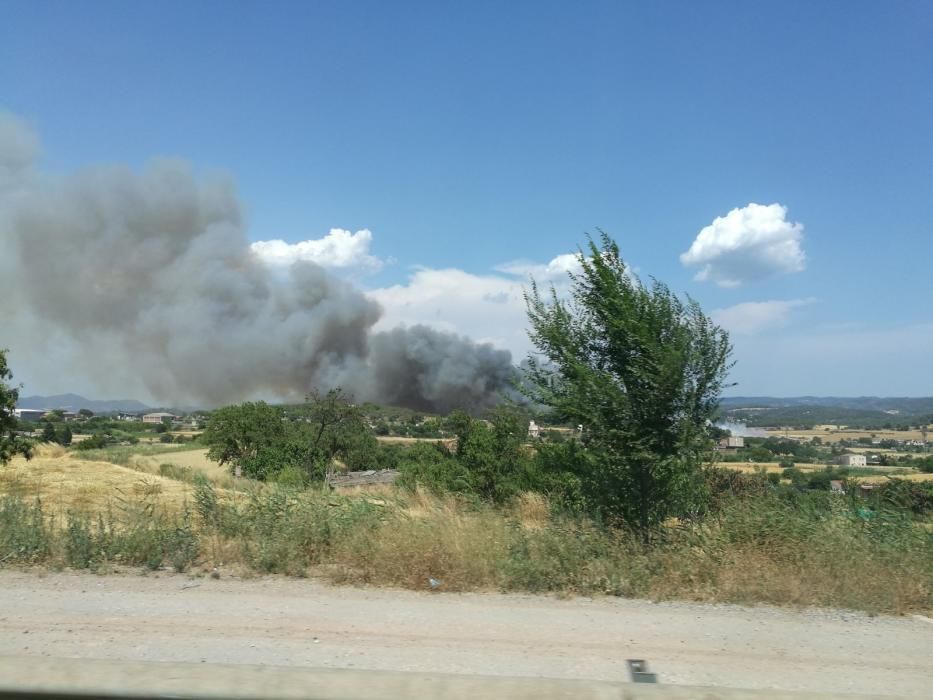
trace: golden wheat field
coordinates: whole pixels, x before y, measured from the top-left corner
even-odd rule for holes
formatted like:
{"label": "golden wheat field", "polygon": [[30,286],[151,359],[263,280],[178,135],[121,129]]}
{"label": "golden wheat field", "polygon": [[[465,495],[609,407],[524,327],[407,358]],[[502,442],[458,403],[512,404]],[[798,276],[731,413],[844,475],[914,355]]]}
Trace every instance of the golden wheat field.
{"label": "golden wheat field", "polygon": [[134,459],[136,464],[141,467],[146,466],[157,468],[159,465],[167,463],[201,472],[211,480],[218,481],[230,475],[230,471],[225,467],[207,458],[207,449],[193,449],[191,450],[179,451],[155,455],[139,456]]}
{"label": "golden wheat field", "polygon": [[799,439],[808,441],[816,436],[826,443],[834,443],[843,440],[857,440],[861,438],[877,438],[883,440],[891,440],[910,441],[923,439],[922,431],[914,430],[900,431],[886,430],[869,431],[865,430],[840,428],[836,426],[816,426],[814,430],[784,429],[767,429],[767,437]]}
{"label": "golden wheat field", "polygon": [[159,501],[169,507],[181,505],[186,499],[190,500],[190,486],[184,482],[110,463],[76,459],[61,447],[40,446],[30,461],[18,456],[0,471],[0,493],[18,493],[27,497],[39,496],[49,512],[66,512],[70,510],[93,512],[105,510],[116,501],[138,500],[145,497],[158,497]]}
{"label": "golden wheat field", "polygon": [[[746,463],[740,462],[720,462],[715,465],[720,468],[730,469],[744,473],[756,473],[763,470],[767,473],[781,473],[785,469],[777,462]],[[814,464],[795,464],[796,468],[802,471],[816,471],[824,469],[824,465]]]}

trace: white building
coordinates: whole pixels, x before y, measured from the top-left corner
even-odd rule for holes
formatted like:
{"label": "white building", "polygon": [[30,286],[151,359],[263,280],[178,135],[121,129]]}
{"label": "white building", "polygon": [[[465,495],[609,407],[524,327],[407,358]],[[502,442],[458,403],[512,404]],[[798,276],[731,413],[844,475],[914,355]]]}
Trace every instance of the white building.
{"label": "white building", "polygon": [[744,437],[740,436],[729,436],[721,439],[719,442],[720,447],[726,449],[735,449],[744,448]]}
{"label": "white building", "polygon": [[531,420],[529,424],[528,433],[528,439],[538,439],[540,436],[540,429],[535,422],[536,421]]}
{"label": "white building", "polygon": [[867,460],[865,454],[848,454],[840,456],[839,460],[840,466],[855,467],[862,467],[867,466]]}
{"label": "white building", "polygon": [[165,412],[155,412],[153,413],[145,414],[142,419],[144,423],[162,423],[166,419],[173,421],[176,420],[176,416],[173,414]]}

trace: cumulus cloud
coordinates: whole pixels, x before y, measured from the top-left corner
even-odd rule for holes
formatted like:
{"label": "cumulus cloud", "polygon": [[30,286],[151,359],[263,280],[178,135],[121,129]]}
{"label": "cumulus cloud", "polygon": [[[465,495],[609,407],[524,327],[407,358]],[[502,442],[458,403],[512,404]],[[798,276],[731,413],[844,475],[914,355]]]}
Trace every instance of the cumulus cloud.
{"label": "cumulus cloud", "polygon": [[324,238],[306,240],[291,244],[279,239],[253,242],[250,247],[254,254],[267,264],[275,266],[287,266],[299,261],[313,262],[325,268],[340,269],[356,268],[371,271],[377,271],[383,267],[384,261],[371,254],[372,233],[367,228],[354,232],[334,227]]}
{"label": "cumulus cloud", "polygon": [[370,291],[367,296],[379,303],[385,312],[377,327],[382,330],[401,325],[425,324],[440,330],[464,333],[479,340],[509,349],[514,353],[524,354],[530,347],[526,332],[527,321],[523,293],[523,281],[494,274],[476,275],[457,269],[416,268],[406,282]]}
{"label": "cumulus cloud", "polygon": [[780,204],[761,205],[751,202],[746,207],[734,209],[702,229],[688,250],[679,257],[684,266],[701,268],[694,278],[699,281],[711,281],[722,287],[734,287],[776,274],[800,272],[805,268],[805,255],[801,245],[804,227],[801,223],[787,221],[787,208]]}
{"label": "cumulus cloud", "polygon": [[415,268],[405,283],[373,290],[367,294],[385,310],[377,328],[384,329],[400,325],[424,324],[441,330],[465,333],[475,339],[508,349],[517,357],[523,357],[533,350],[527,331],[528,321],[524,294],[532,277],[543,286],[552,285],[561,298],[569,292],[571,279],[567,273],[580,273],[581,268],[577,254],[568,253],[556,256],[546,263],[527,260],[513,261],[495,266],[492,273],[475,274],[454,268],[439,269],[423,267]]}
{"label": "cumulus cloud", "polygon": [[815,299],[774,300],[758,302],[745,302],[727,308],[713,310],[710,314],[716,323],[732,333],[743,335],[751,335],[767,330],[785,327],[790,323],[793,310],[813,303]]}
{"label": "cumulus cloud", "polygon": [[539,282],[553,283],[567,281],[569,273],[578,274],[581,270],[578,254],[569,253],[556,256],[549,262],[545,264],[536,263],[525,260],[517,260],[497,266],[495,270],[506,274],[524,278],[532,277]]}

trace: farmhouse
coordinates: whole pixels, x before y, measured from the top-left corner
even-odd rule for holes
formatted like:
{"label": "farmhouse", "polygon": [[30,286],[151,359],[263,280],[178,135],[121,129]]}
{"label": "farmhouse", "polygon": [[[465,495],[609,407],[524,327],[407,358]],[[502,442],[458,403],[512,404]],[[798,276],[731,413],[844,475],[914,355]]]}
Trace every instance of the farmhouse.
{"label": "farmhouse", "polygon": [[744,437],[740,436],[730,436],[720,439],[719,444],[720,448],[725,449],[738,449],[744,447]]}
{"label": "farmhouse", "polygon": [[840,466],[855,467],[862,467],[867,466],[866,456],[863,454],[848,454],[840,456],[839,460]]}
{"label": "farmhouse", "polygon": [[145,414],[142,419],[144,423],[162,423],[166,419],[174,421],[177,417],[173,414],[165,412],[155,412],[153,413]]}
{"label": "farmhouse", "polygon": [[538,439],[540,436],[540,429],[534,420],[531,420],[529,424],[528,433],[528,439]]}

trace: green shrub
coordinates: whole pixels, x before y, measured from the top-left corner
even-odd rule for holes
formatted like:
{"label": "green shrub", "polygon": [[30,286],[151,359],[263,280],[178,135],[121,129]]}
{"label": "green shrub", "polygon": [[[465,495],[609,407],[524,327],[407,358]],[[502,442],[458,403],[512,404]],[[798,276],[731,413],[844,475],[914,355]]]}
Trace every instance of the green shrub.
{"label": "green shrub", "polygon": [[40,562],[51,554],[53,534],[46,522],[41,502],[37,497],[30,505],[22,497],[7,494],[0,499],[0,560],[0,564],[14,562],[30,564]]}

